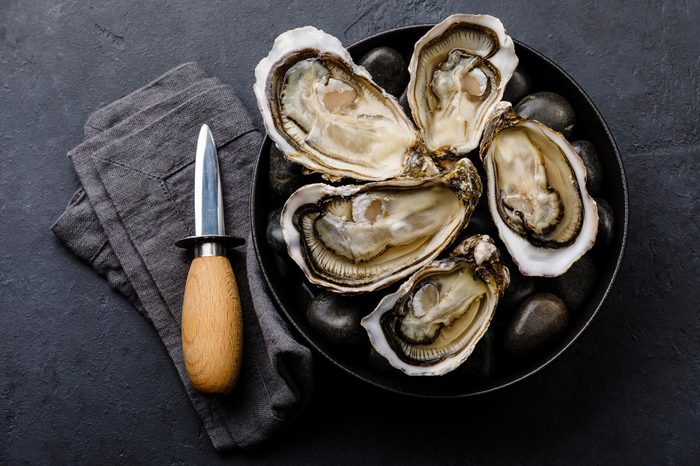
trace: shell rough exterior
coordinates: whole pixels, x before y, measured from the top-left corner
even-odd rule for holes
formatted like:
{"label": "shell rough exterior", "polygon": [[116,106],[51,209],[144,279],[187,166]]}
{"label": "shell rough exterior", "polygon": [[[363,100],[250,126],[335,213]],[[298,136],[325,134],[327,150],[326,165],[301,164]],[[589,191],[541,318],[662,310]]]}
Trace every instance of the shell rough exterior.
{"label": "shell rough exterior", "polygon": [[401,176],[434,175],[438,170],[426,154],[417,131],[396,100],[375,84],[367,71],[354,63],[350,55],[338,39],[311,26],[286,31],[278,37],[268,55],[256,65],[254,90],[259,108],[268,134],[288,159],[331,180],[346,178],[371,181],[384,180]]}
{"label": "shell rough exterior", "polygon": [[437,157],[463,156],[478,146],[489,114],[502,98],[507,83],[517,66],[518,62],[512,39],[507,34],[500,20],[490,15],[454,14],[431,29],[416,43],[409,67],[410,78],[407,95],[414,121],[420,130],[426,147]]}
{"label": "shell rough exterior", "polygon": [[510,102],[501,102],[492,113],[481,144],[480,154],[486,171],[489,210],[498,229],[499,235],[523,275],[553,277],[564,273],[593,246],[597,234],[598,220],[597,205],[586,189],[586,171],[584,163],[563,135],[537,121],[523,119],[513,111]]}
{"label": "shell rough exterior", "polygon": [[289,255],[301,268],[310,282],[336,292],[349,293],[369,292],[389,285],[409,275],[434,258],[449,245],[468,222],[482,191],[481,181],[473,164],[467,159],[462,159],[447,173],[428,178],[405,178],[359,185],[333,186],[319,183],[307,185],[296,191],[286,202],[281,215],[281,225]]}
{"label": "shell rough exterior", "polygon": [[450,257],[428,263],[411,276],[397,291],[384,297],[373,312],[364,318],[361,323],[366,330],[372,345],[392,366],[411,376],[431,376],[442,375],[453,370],[465,362],[489,326],[500,298],[509,284],[510,278],[508,270],[500,261],[500,255],[491,238],[486,235],[475,235],[466,239],[453,250]]}

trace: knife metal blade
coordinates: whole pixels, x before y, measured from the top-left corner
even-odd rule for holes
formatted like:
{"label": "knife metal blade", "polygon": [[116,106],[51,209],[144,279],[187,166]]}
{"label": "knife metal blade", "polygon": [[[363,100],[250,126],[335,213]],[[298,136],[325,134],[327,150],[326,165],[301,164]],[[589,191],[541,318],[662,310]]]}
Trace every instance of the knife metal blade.
{"label": "knife metal blade", "polygon": [[217,149],[209,126],[205,124],[200,128],[196,153],[195,166],[195,189],[194,193],[195,199],[195,236],[214,235],[225,235],[225,229],[223,211],[223,201]]}
{"label": "knife metal blade", "polygon": [[224,208],[218,154],[214,138],[209,126],[205,124],[200,128],[195,156],[194,199],[195,225],[195,235],[184,238],[176,242],[175,245],[187,249],[193,249],[196,257],[203,255],[224,255],[226,248],[238,246],[246,243],[243,239],[226,235],[224,219]]}

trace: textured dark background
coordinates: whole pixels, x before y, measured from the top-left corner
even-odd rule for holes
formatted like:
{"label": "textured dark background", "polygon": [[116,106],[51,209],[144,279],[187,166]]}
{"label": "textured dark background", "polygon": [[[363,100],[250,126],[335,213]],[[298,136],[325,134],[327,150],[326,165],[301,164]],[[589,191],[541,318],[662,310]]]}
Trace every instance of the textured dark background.
{"label": "textured dark background", "polygon": [[[698,174],[700,169],[699,100],[700,3],[693,1],[646,1],[428,2],[307,0],[282,3],[254,0],[234,2],[136,1],[103,2],[0,0],[0,462],[65,463],[311,463],[527,463],[698,464],[700,451],[700,292]],[[83,122],[90,112],[134,89],[181,62],[194,60],[235,88],[252,114],[256,112],[251,90],[254,64],[267,52],[276,34],[310,22],[348,43],[395,26],[437,21],[453,12],[487,12],[501,18],[511,34],[553,59],[575,78],[597,104],[617,140],[627,170],[631,211],[627,252],[617,283],[602,311],[584,336],[556,362],[529,380],[491,395],[455,402],[418,401],[381,394],[319,361],[317,395],[295,428],[256,452],[219,454],[214,452],[154,331],[107,283],[64,250],[48,229],[78,185],[65,152],[81,141]]]}

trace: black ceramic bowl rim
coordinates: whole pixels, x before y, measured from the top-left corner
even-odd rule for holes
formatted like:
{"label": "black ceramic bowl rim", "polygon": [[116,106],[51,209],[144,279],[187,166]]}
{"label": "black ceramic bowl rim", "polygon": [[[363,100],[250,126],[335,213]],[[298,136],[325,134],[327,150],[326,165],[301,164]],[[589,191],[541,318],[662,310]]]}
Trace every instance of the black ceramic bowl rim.
{"label": "black ceramic bowl rim", "polygon": [[[615,156],[622,184],[624,210],[621,246],[611,278],[601,298],[588,319],[576,333],[567,336],[568,341],[558,350],[554,352],[537,366],[502,383],[485,389],[468,391],[460,394],[431,394],[411,392],[377,382],[358,373],[318,345],[315,340],[315,336],[307,333],[298,325],[276,291],[261,256],[261,245],[265,247],[265,238],[260,238],[255,223],[257,207],[257,198],[261,192],[262,184],[267,185],[267,174],[262,175],[261,162],[265,149],[271,142],[267,134],[262,142],[256,163],[250,199],[250,218],[253,243],[257,260],[268,289],[275,303],[294,330],[316,351],[337,367],[349,374],[375,387],[399,394],[423,398],[460,398],[492,392],[509,386],[527,378],[541,370],[557,358],[572,345],[589,326],[600,310],[613,286],[622,262],[626,246],[629,210],[627,181],[622,160],[615,142],[604,119],[595,105],[578,83],[565,71],[551,60],[536,50],[515,39],[515,44],[549,64],[559,72],[562,78],[566,79],[580,94],[599,120]],[[352,44],[347,48],[361,47],[390,34],[413,31],[434,26],[434,24],[420,24],[391,29],[375,34]]]}

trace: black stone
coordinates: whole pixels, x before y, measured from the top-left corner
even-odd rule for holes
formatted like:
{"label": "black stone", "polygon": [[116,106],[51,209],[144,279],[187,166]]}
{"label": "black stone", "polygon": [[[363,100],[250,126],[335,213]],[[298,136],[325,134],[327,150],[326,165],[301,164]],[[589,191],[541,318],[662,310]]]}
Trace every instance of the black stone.
{"label": "black stone", "polygon": [[614,216],[612,208],[606,200],[602,199],[595,199],[598,206],[598,214],[599,218],[598,227],[598,233],[596,241],[596,246],[603,247],[610,245],[614,237]]}
{"label": "black stone", "polygon": [[522,275],[507,249],[499,238],[497,245],[501,254],[501,261],[508,269],[510,278],[510,282],[498,304],[497,311],[502,314],[511,315],[524,300],[540,291],[540,282],[535,278]]}
{"label": "black stone", "polygon": [[[290,289],[293,290],[293,298],[299,309],[307,309],[310,303],[321,291],[320,291],[303,278],[301,271],[294,270],[287,276],[286,280],[294,280],[298,282],[297,286],[290,286]],[[286,262],[292,266],[297,267],[292,262],[290,258]]]}
{"label": "black stone", "polygon": [[365,335],[364,329],[360,326],[360,322],[363,316],[363,309],[358,305],[359,300],[327,292],[320,292],[309,304],[306,309],[306,317],[309,324],[320,337],[331,344],[345,348],[355,347],[362,342]]}
{"label": "black stone", "polygon": [[569,102],[563,97],[558,94],[551,92],[537,92],[524,97],[517,105],[514,110],[523,118],[536,120],[561,133],[567,138],[571,137],[575,127],[576,117],[573,109]]}
{"label": "black stone", "polygon": [[272,212],[268,216],[268,222],[266,230],[266,240],[269,246],[275,250],[279,254],[287,255],[287,249],[280,223],[281,208]]}
{"label": "black stone", "polygon": [[596,150],[592,143],[586,140],[577,140],[572,143],[572,145],[583,161],[587,172],[587,188],[590,194],[594,196],[598,195],[601,191],[603,186],[603,173],[601,164]]}
{"label": "black stone", "polygon": [[413,121],[412,113],[410,107],[408,100],[407,94],[408,88],[405,88],[401,95],[399,99],[399,103],[401,107],[407,116]]}
{"label": "black stone", "polygon": [[531,76],[520,66],[516,68],[516,69],[507,84],[504,93],[503,100],[510,102],[514,104],[518,102],[529,93],[532,85]]}
{"label": "black stone", "polygon": [[492,377],[495,372],[496,363],[495,339],[492,329],[489,329],[477,344],[469,358],[458,368],[458,372],[470,379],[483,380]]}
{"label": "black stone", "polygon": [[573,264],[567,272],[551,281],[557,293],[566,303],[569,309],[573,312],[579,309],[584,305],[595,285],[598,275],[597,267],[590,253],[586,255]]}
{"label": "black stone", "polygon": [[561,334],[568,324],[568,312],[564,301],[552,293],[542,293],[533,296],[524,301],[512,319],[505,335],[505,347],[509,353],[518,356],[524,355],[553,341]]}
{"label": "black stone", "polygon": [[406,86],[409,80],[409,76],[406,62],[400,54],[394,49],[387,47],[379,47],[370,51],[359,60],[359,64],[367,69],[374,81],[388,93],[398,97]]}
{"label": "black stone", "polygon": [[284,280],[288,280],[294,276],[298,275],[298,270],[297,272],[296,266],[290,258],[286,255],[275,254],[275,264],[280,277]]}
{"label": "black stone", "polygon": [[287,160],[283,153],[273,144],[270,147],[270,161],[269,182],[273,192],[281,198],[286,199],[297,189],[304,183],[302,171],[301,167]]}
{"label": "black stone", "polygon": [[537,293],[538,289],[537,281],[535,279],[521,275],[516,266],[507,264],[509,271],[511,281],[503,296],[500,300],[497,309],[510,313],[514,311],[525,299]]}
{"label": "black stone", "polygon": [[497,229],[488,211],[482,210],[476,210],[472,215],[468,223],[466,228],[462,234],[462,238],[466,238],[476,234],[485,234],[493,237],[497,236]]}

